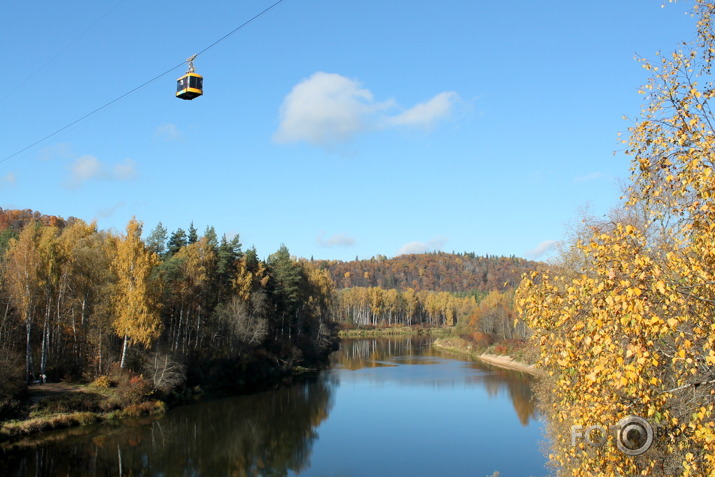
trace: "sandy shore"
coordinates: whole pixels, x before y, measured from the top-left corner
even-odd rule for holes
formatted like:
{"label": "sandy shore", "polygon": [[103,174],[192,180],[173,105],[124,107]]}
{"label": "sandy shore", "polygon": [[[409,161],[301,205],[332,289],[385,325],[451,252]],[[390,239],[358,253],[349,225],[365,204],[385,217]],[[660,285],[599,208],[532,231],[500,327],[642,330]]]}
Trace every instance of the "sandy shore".
{"label": "sandy shore", "polygon": [[524,372],[536,376],[543,375],[542,371],[528,364],[514,360],[512,357],[505,355],[494,355],[485,353],[477,354],[478,352],[471,344],[467,344],[464,340],[457,338],[449,338],[445,339],[439,339],[434,342],[432,346],[445,351],[468,356],[474,359],[478,359],[486,363],[494,366]]}
{"label": "sandy shore", "polygon": [[483,354],[476,357],[489,364],[499,367],[521,371],[537,376],[541,374],[541,371],[530,365],[516,361],[510,356]]}

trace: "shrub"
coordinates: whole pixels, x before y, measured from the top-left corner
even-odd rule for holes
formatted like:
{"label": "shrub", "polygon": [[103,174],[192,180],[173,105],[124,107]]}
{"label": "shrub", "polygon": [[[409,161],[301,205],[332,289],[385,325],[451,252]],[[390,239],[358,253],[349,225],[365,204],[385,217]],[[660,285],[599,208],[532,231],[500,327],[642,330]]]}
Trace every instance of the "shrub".
{"label": "shrub", "polygon": [[166,412],[166,407],[165,403],[159,400],[154,401],[147,401],[137,404],[133,404],[128,406],[123,410],[119,412],[119,416],[134,418],[146,415],[162,414],[162,413]]}
{"label": "shrub", "polygon": [[99,376],[93,381],[91,385],[96,387],[105,388],[109,388],[116,384],[112,382],[108,376]]}
{"label": "shrub", "polygon": [[110,374],[110,380],[116,383],[116,390],[120,406],[126,406],[144,401],[152,393],[152,388],[149,382],[140,375],[137,375],[130,371],[122,369],[117,367],[112,370]]}
{"label": "shrub", "polygon": [[491,345],[494,341],[493,336],[479,331],[472,333],[470,337],[471,341],[473,341],[477,346],[482,347],[487,347]]}
{"label": "shrub", "polygon": [[186,380],[186,371],[185,366],[168,354],[156,352],[148,356],[144,365],[144,371],[147,378],[153,389],[167,394],[173,390],[180,388]]}
{"label": "shrub", "polygon": [[495,354],[508,354],[508,346],[504,344],[497,344],[494,349]]}

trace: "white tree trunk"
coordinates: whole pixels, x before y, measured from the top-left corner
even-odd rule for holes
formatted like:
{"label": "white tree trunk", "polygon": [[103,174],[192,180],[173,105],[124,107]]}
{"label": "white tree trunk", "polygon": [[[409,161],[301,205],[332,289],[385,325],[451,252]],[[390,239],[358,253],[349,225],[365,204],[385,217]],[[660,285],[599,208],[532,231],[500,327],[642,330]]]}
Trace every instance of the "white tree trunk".
{"label": "white tree trunk", "polygon": [[127,335],[125,335],[122,350],[122,354],[120,364],[120,368],[124,368],[125,366],[125,362],[126,354],[128,347],[128,339]]}

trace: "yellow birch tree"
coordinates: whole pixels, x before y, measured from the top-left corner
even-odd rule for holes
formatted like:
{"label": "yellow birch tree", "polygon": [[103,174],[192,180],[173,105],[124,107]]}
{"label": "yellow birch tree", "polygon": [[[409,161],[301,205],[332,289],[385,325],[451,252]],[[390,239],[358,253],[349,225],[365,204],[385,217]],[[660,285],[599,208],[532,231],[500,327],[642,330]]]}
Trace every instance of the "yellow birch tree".
{"label": "yellow birch tree", "polygon": [[39,228],[36,221],[32,220],[25,225],[17,239],[11,239],[4,260],[4,278],[11,301],[25,325],[26,343],[26,359],[25,380],[29,383],[31,379],[32,367],[31,335],[36,311],[40,285],[39,281],[40,255],[37,244],[39,237]]}
{"label": "yellow birch tree", "polygon": [[142,224],[134,218],[129,221],[126,230],[126,236],[118,239],[116,247],[116,255],[112,263],[112,267],[118,278],[113,306],[115,318],[113,324],[115,331],[119,337],[123,338],[123,342],[120,367],[125,367],[126,354],[129,345],[138,343],[148,347],[155,340],[160,336],[162,326],[159,313],[159,307],[150,279],[152,268],[157,265],[159,261],[157,255],[149,250],[141,240]]}
{"label": "yellow birch tree", "polygon": [[[564,273],[533,273],[521,283],[517,301],[520,313],[534,332],[534,343],[542,350],[538,365],[549,373],[548,392],[541,393],[552,440],[551,460],[561,475],[671,475],[698,476],[715,474],[715,268],[715,120],[708,102],[715,96],[710,68],[715,54],[712,18],[715,5],[703,0],[695,0],[694,13],[697,19],[698,41],[668,55],[661,55],[658,63],[643,61],[643,66],[653,75],[643,91],[649,103],[630,132],[628,152],[632,157],[632,184],[628,192],[625,216],[634,211],[647,219],[639,221],[617,221],[575,245],[583,257],[581,269]],[[606,435],[602,445],[591,445],[577,430],[596,425],[608,429],[633,415],[646,419],[655,436],[643,454],[630,455],[622,450],[629,439],[618,431]]]}

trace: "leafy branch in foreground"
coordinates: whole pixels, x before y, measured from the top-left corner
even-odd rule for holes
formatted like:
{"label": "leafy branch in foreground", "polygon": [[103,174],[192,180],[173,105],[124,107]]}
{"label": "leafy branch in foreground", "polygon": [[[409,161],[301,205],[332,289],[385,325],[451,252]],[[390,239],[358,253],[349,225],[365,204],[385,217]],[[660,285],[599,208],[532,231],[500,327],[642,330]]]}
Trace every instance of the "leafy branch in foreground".
{"label": "leafy branch in foreground", "polygon": [[[642,59],[643,66],[653,75],[643,91],[649,103],[630,132],[628,153],[632,156],[632,179],[624,209],[616,220],[592,227],[592,235],[574,244],[571,252],[581,256],[577,270],[555,267],[552,272],[533,273],[524,279],[516,295],[520,314],[534,332],[533,340],[541,349],[540,366],[549,372],[549,394],[542,392],[542,405],[548,416],[553,445],[550,462],[565,475],[703,475],[715,470],[715,320],[715,141],[711,103],[714,93],[711,70],[715,49],[712,18],[715,4],[696,0],[694,11],[697,17],[698,41],[652,63]],[[607,445],[596,447],[572,440],[571,426],[612,425],[630,414],[647,418],[654,426],[672,431],[658,436],[646,453],[633,457],[618,451],[611,434]]]}

